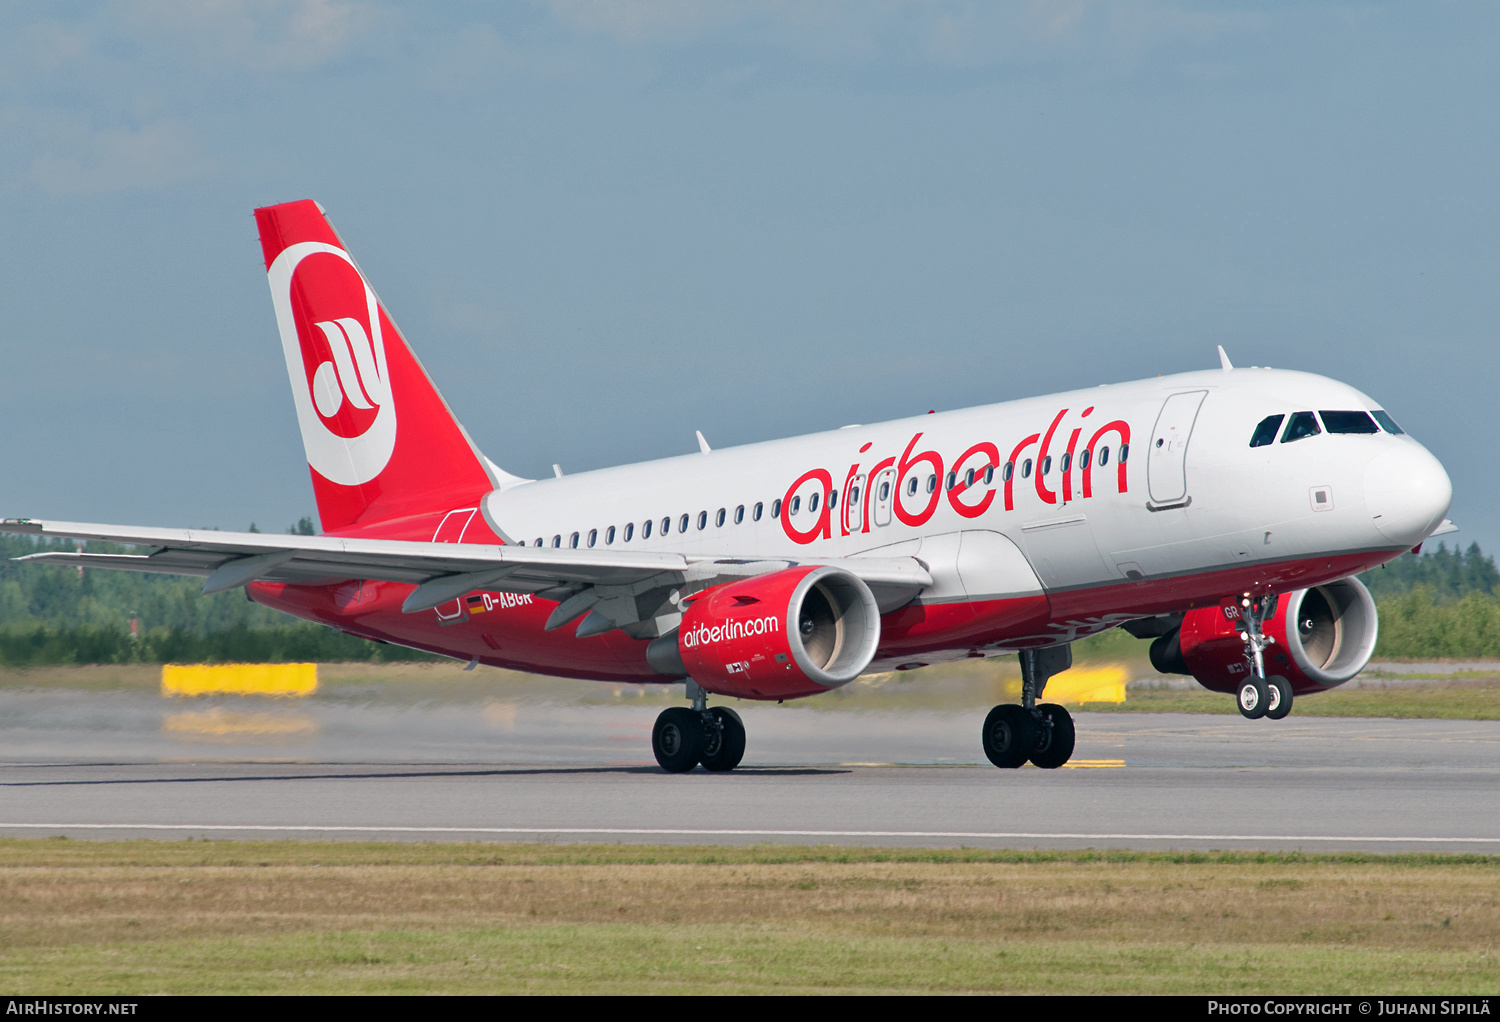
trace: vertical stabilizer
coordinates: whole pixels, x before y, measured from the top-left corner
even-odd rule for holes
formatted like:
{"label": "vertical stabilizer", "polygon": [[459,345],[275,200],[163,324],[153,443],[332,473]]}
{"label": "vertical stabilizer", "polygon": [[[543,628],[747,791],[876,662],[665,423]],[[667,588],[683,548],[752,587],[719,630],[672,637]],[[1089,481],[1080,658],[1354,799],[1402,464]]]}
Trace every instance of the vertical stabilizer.
{"label": "vertical stabilizer", "polygon": [[501,480],[460,425],[317,204],[306,200],[257,209],[255,213],[298,419],[324,532],[419,540],[435,540],[441,528],[451,533],[460,518],[468,524],[448,541],[499,541],[479,510],[485,497]]}

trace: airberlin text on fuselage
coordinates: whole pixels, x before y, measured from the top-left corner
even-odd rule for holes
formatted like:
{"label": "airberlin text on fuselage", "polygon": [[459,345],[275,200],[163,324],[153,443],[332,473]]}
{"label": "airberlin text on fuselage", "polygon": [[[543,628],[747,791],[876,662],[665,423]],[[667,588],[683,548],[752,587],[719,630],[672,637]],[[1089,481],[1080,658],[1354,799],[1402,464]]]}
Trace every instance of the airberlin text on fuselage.
{"label": "airberlin text on fuselage", "polygon": [[[1078,498],[1092,498],[1096,471],[1115,476],[1117,493],[1127,492],[1127,457],[1131,436],[1130,425],[1122,419],[1108,420],[1090,431],[1093,405],[1078,414],[1078,424],[1070,429],[1062,424],[1071,409],[1061,409],[1043,432],[1032,433],[1017,442],[1004,461],[996,444],[983,440],[968,447],[948,465],[955,478],[951,489],[944,482],[944,459],[934,450],[916,451],[924,432],[916,432],[899,456],[886,457],[863,470],[858,462],[850,465],[834,508],[829,507],[828,495],[836,491],[832,473],[822,468],[809,469],[792,482],[782,501],[781,525],[787,536],[799,544],[833,538],[833,511],[838,510],[838,525],[842,536],[871,532],[871,508],[879,499],[875,491],[883,473],[894,474],[888,499],[892,515],[906,526],[919,527],[931,519],[944,495],[954,511],[965,518],[977,518],[988,511],[997,493],[986,487],[978,500],[965,499],[987,471],[1000,474],[1004,510],[1015,510],[1015,484],[1033,485],[1040,500],[1048,505],[1075,500],[1074,475],[1078,475]],[[791,507],[800,487],[815,481],[821,484],[821,495],[809,527],[801,529],[793,525]],[[939,483],[925,494],[925,505],[915,511],[905,506],[909,479],[935,477]],[[862,476],[868,492],[852,514],[851,495]],[[1050,467],[1054,459],[1061,470],[1055,477],[1057,489],[1049,487]],[[1111,465],[1107,451],[1112,445],[1116,454]],[[865,454],[873,444],[866,443],[859,453]],[[1008,475],[1002,465],[1012,466]]]}
{"label": "airberlin text on fuselage", "polygon": [[682,634],[681,642],[684,647],[691,648],[701,645],[772,633],[779,631],[779,620],[773,616],[737,621],[730,621],[718,626],[700,625]]}

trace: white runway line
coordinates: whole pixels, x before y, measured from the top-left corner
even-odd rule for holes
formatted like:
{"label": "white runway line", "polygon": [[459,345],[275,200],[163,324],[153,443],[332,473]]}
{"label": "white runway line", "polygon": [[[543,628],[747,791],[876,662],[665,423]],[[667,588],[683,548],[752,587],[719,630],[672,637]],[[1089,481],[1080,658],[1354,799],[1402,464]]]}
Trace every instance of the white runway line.
{"label": "white runway line", "polygon": [[705,829],[577,827],[454,827],[408,826],[164,824],[0,823],[0,832],[12,830],[39,830],[213,832],[371,833],[526,835],[583,835],[679,837],[793,837],[1004,840],[1109,840],[1221,842],[1306,842],[1329,843],[1364,842],[1438,844],[1500,844],[1500,837],[1450,837],[1323,835],[1241,835],[1118,833],[906,831],[846,830]]}

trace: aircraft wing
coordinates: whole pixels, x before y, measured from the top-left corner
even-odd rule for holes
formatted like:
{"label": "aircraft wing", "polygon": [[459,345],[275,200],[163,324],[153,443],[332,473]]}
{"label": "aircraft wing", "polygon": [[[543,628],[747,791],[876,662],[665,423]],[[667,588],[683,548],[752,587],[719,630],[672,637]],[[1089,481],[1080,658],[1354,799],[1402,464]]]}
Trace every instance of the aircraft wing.
{"label": "aircraft wing", "polygon": [[408,612],[427,610],[478,589],[535,594],[561,603],[548,628],[556,627],[603,605],[614,627],[642,617],[628,608],[662,589],[756,575],[796,565],[836,564],[861,578],[870,587],[883,613],[907,603],[934,580],[915,558],[837,558],[735,557],[643,551],[559,549],[503,545],[462,544],[121,526],[14,518],[0,521],[0,532],[136,546],[139,553],[99,553],[51,550],[20,557],[20,561],[205,577],[204,593],[224,592],[257,580],[316,585],[358,578],[416,584],[402,608]]}

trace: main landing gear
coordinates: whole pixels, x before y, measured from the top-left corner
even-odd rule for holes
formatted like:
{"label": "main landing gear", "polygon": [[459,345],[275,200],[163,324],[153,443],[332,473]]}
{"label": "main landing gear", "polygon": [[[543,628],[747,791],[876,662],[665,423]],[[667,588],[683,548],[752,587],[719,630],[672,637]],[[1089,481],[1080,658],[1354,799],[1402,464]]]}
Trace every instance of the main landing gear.
{"label": "main landing gear", "polygon": [[1290,683],[1280,676],[1266,678],[1264,662],[1264,650],[1276,641],[1264,633],[1264,622],[1275,613],[1278,597],[1273,594],[1255,599],[1247,595],[1240,600],[1241,638],[1245,644],[1245,654],[1250,666],[1250,674],[1239,686],[1236,697],[1239,712],[1248,719],[1281,719],[1291,712],[1293,695]]}
{"label": "main landing gear", "polygon": [[658,763],[666,772],[679,773],[690,771],[700,763],[709,771],[722,772],[731,770],[738,766],[745,752],[746,734],[741,718],[735,711],[726,707],[707,708],[706,692],[691,680],[687,680],[687,695],[692,701],[692,707],[672,707],[662,712],[655,722],[652,735],[653,752]]}
{"label": "main landing gear", "polygon": [[992,708],[985,721],[982,736],[985,753],[994,765],[1001,768],[1018,768],[1028,761],[1046,770],[1061,767],[1070,759],[1075,747],[1075,730],[1073,721],[1067,710],[1058,704],[1036,702],[1050,677],[1071,667],[1071,646],[1063,645],[1035,650],[1024,650],[1019,654],[1023,677],[1022,704],[1003,704]]}

